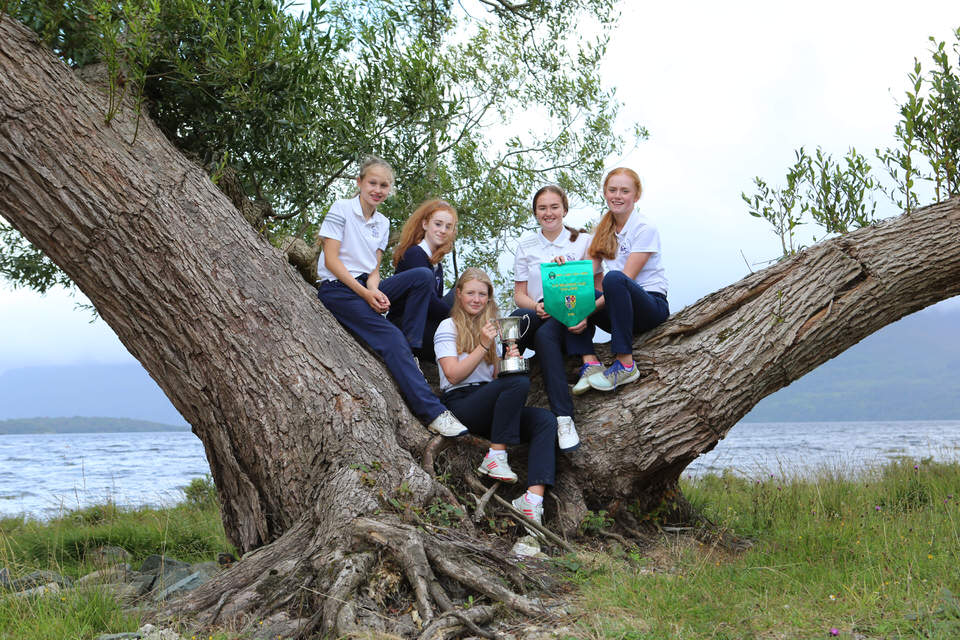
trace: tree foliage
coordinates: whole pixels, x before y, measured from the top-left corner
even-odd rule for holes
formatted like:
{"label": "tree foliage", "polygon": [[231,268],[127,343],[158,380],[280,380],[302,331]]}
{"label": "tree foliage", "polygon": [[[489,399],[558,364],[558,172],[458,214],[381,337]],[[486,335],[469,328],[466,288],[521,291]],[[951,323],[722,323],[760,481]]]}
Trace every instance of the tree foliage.
{"label": "tree foliage", "polygon": [[[397,226],[425,197],[446,197],[461,213],[459,253],[471,264],[494,265],[506,244],[530,218],[528,198],[541,183],[558,182],[578,201],[593,199],[605,159],[624,145],[626,134],[619,134],[615,94],[600,83],[597,70],[605,52],[606,33],[615,14],[611,0],[452,3],[434,0],[313,1],[308,10],[271,0],[229,0],[212,4],[198,0],[67,0],[11,0],[6,9],[37,32],[65,62],[78,69],[103,62],[108,80],[104,115],[108,120],[123,98],[139,101],[172,142],[206,167],[214,179],[236,174],[243,192],[262,206],[261,232],[274,240],[292,235],[310,241],[332,200],[350,193],[355,162],[370,151],[390,161],[397,170],[396,195],[381,209]],[[2,228],[4,255],[0,272],[16,284],[40,288],[65,281],[7,226]],[[635,141],[646,134],[636,126],[629,135]],[[23,275],[43,272],[43,279]]]}
{"label": "tree foliage", "polygon": [[913,71],[908,76],[911,85],[898,109],[901,119],[895,124],[894,137],[900,146],[875,151],[892,184],[886,187],[874,176],[866,158],[851,148],[842,161],[836,161],[818,147],[814,156],[808,156],[802,147],[795,152],[796,163],[787,170],[785,187],[771,187],[758,176],[753,180],[757,191],[751,196],[741,194],[751,215],[767,220],[780,239],[784,257],[803,247],[796,241],[795,228],[812,221],[825,234],[838,234],[864,226],[872,221],[876,205],[872,198],[875,193],[883,190],[897,208],[909,213],[919,207],[918,184],[925,183],[931,187],[935,203],[960,194],[960,28],[954,32],[955,41],[950,46],[931,37],[931,67],[925,74],[920,60],[914,59]]}

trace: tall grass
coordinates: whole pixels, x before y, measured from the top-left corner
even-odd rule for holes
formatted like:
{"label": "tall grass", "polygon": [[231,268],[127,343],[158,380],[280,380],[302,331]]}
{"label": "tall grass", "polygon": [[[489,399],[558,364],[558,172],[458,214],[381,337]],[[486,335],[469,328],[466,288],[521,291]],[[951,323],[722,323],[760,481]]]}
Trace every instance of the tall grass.
{"label": "tall grass", "polygon": [[[99,568],[92,552],[103,546],[119,546],[131,554],[130,564],[136,569],[145,557],[152,554],[162,554],[189,562],[215,560],[217,552],[233,550],[226,539],[211,482],[207,480],[194,480],[185,490],[186,499],[181,504],[165,509],[142,508],[128,509],[108,503],[77,510],[49,521],[18,517],[0,519],[0,568],[6,568],[15,579],[37,570],[51,570],[63,575],[76,578]],[[123,607],[104,588],[92,587],[24,598],[5,596],[0,590],[0,640],[15,639],[52,640],[93,638],[100,634],[136,630],[140,623],[139,617],[124,612]]]}
{"label": "tall grass", "polygon": [[598,559],[580,578],[584,610],[592,612],[578,623],[584,637],[631,639],[652,638],[960,638],[960,576],[960,464],[900,461],[851,479],[838,470],[825,470],[812,479],[776,476],[753,481],[728,473],[683,482],[685,495],[716,525],[753,542],[752,548],[737,555],[691,537],[664,536],[662,545],[648,554],[627,554],[618,559]]}

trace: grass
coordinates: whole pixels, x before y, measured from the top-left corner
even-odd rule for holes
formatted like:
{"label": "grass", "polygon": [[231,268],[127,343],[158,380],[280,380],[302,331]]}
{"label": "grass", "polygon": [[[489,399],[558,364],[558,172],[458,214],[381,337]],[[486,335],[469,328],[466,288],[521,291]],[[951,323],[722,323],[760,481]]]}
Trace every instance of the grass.
{"label": "grass", "polygon": [[583,611],[591,612],[577,623],[583,637],[634,640],[650,638],[960,638],[960,560],[960,464],[900,461],[850,480],[837,471],[824,471],[812,479],[772,477],[752,481],[730,473],[684,481],[683,492],[713,523],[755,542],[749,550],[736,555],[689,537],[666,536],[652,552],[597,556],[579,575]]}
{"label": "grass", "polygon": [[[185,490],[186,500],[174,507],[163,509],[142,508],[124,509],[110,503],[77,510],[51,521],[39,521],[22,517],[0,519],[0,567],[7,568],[12,577],[19,577],[40,569],[49,570],[75,578],[98,569],[87,553],[102,546],[120,546],[132,554],[130,565],[136,569],[147,555],[162,554],[189,562],[215,560],[219,551],[233,551],[225,537],[212,484],[208,479],[193,481]],[[26,598],[0,597],[0,640],[29,638],[35,640],[88,639],[102,634],[136,630],[142,624],[138,616],[124,613],[122,606],[104,588],[91,588],[79,590],[69,589],[61,592]]]}

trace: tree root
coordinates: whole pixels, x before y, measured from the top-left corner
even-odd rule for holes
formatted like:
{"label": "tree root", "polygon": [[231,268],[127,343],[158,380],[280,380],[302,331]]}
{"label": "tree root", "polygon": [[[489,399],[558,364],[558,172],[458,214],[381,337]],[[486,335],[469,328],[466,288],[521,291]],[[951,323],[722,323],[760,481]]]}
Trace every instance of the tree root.
{"label": "tree root", "polygon": [[[465,559],[464,547],[468,546],[445,541],[427,535],[408,525],[389,523],[362,517],[355,524],[356,532],[359,537],[389,549],[403,568],[409,582],[414,589],[417,609],[423,623],[427,626],[434,620],[433,603],[444,613],[451,611],[453,606],[446,592],[440,584],[430,565],[455,582],[467,587],[526,615],[542,617],[549,615],[543,605],[504,586],[496,575]],[[516,581],[519,576],[507,574]],[[504,564],[506,559],[497,561]]]}
{"label": "tree root", "polygon": [[482,629],[477,625],[489,623],[494,617],[496,607],[488,606],[478,606],[465,611],[451,610],[438,617],[429,625],[424,628],[423,632],[419,635],[417,640],[445,640],[460,637],[463,629],[467,629],[476,636],[492,639],[497,639],[497,634]]}

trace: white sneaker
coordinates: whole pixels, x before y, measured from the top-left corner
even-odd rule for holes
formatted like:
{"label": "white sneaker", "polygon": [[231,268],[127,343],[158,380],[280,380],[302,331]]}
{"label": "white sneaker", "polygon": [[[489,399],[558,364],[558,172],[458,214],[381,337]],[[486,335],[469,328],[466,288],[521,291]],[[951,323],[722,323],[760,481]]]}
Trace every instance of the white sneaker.
{"label": "white sneaker", "polygon": [[518,481],[518,476],[511,469],[506,458],[499,459],[488,454],[485,456],[477,470],[479,474],[487,476],[495,480],[511,483]]}
{"label": "white sneaker", "polygon": [[468,429],[448,410],[442,413],[438,416],[428,425],[428,429],[443,436],[450,437],[455,437],[460,436],[468,432]]}
{"label": "white sneaker", "polygon": [[572,418],[568,416],[559,416],[557,419],[558,444],[561,451],[566,452],[574,451],[580,447],[580,440]]}
{"label": "white sneaker", "polygon": [[573,385],[572,392],[573,395],[580,395],[591,389],[588,378],[595,373],[599,373],[603,372],[603,365],[599,363],[594,364],[583,364],[580,369],[580,373],[578,381]]}
{"label": "white sneaker", "polygon": [[[542,503],[538,505],[534,505],[527,501],[524,493],[512,501],[511,505],[520,512],[527,518],[537,523],[542,525],[542,517],[544,509]],[[531,535],[535,536],[542,536],[542,534],[538,531],[525,527],[526,531]]]}

